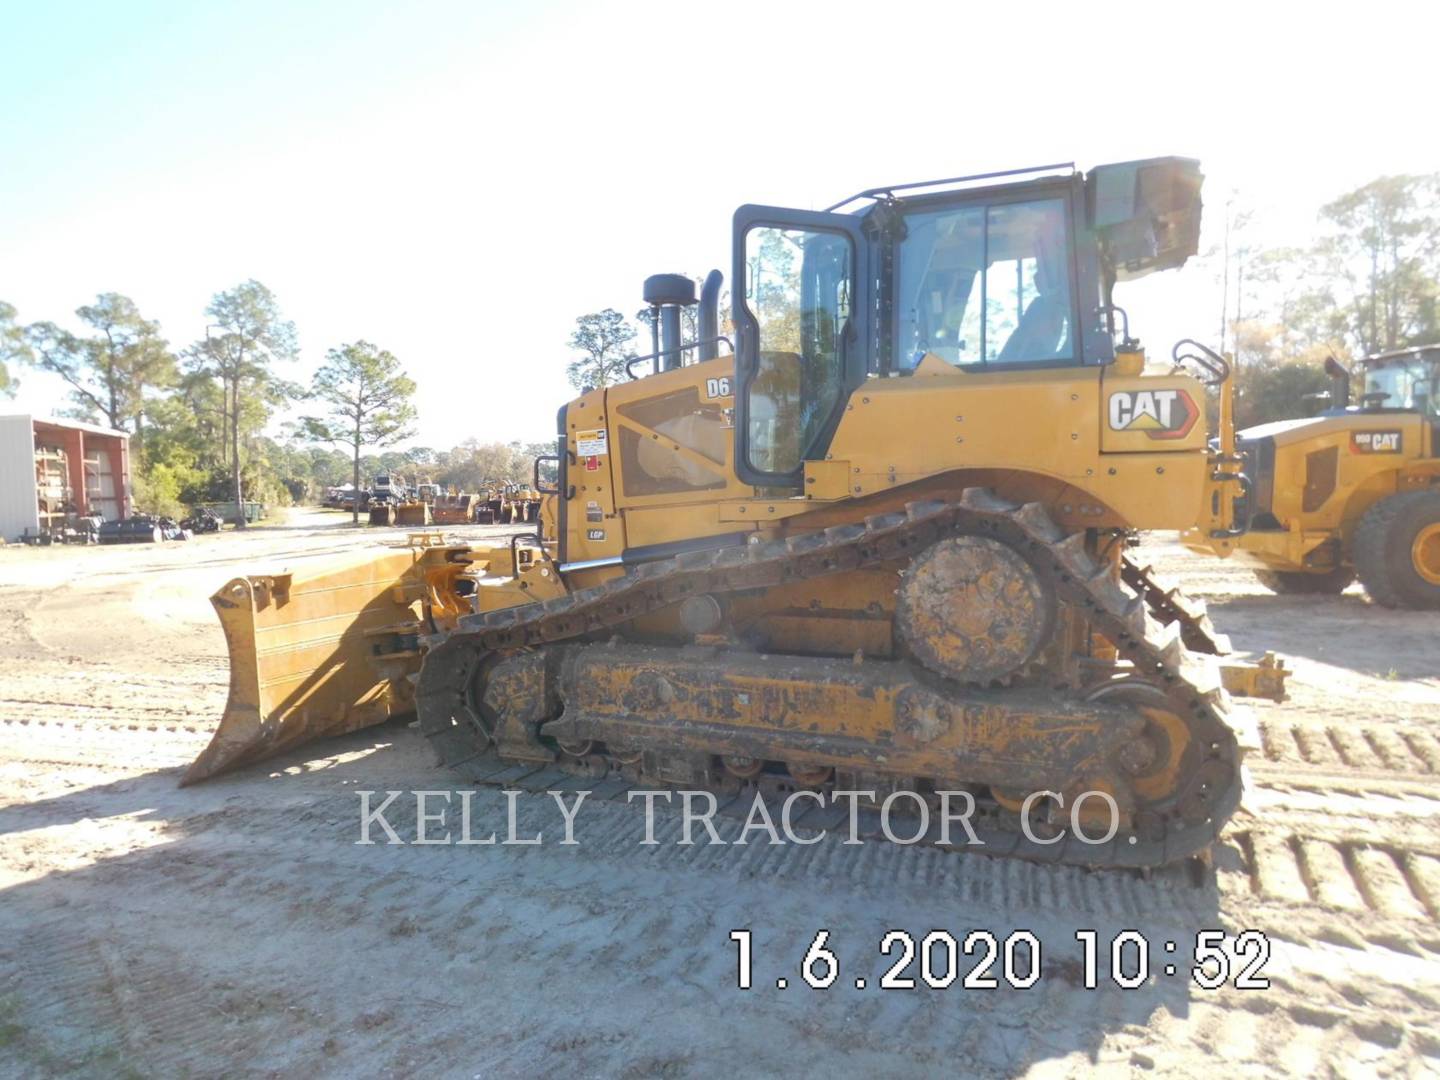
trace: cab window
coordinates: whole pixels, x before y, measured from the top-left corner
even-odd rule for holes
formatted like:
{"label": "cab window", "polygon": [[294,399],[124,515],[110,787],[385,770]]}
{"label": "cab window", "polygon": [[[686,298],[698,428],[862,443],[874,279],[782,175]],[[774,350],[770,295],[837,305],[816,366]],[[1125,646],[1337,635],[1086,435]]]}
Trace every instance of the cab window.
{"label": "cab window", "polygon": [[1395,362],[1373,366],[1366,370],[1364,394],[1385,408],[1397,408],[1414,409],[1433,418],[1440,418],[1440,361],[1431,361]]}
{"label": "cab window", "polygon": [[1059,198],[983,206],[969,206],[908,213],[897,259],[895,301],[898,367],[911,370],[928,352],[951,364],[968,367],[1016,363],[1054,364],[1074,360],[1075,349],[1065,202]]}
{"label": "cab window", "polygon": [[843,341],[850,313],[852,252],[850,239],[844,234],[791,228],[755,227],[746,234],[746,303],[759,328],[755,371],[746,388],[748,419],[746,448],[749,466],[760,472],[785,475],[800,468],[806,454],[840,403],[844,385]]}

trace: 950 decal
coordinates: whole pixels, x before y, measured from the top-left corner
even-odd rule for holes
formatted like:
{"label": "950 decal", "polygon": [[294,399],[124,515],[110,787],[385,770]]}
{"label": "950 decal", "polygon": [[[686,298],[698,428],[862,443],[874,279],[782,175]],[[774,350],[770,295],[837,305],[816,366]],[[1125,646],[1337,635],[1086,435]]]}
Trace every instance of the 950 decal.
{"label": "950 decal", "polygon": [[[847,983],[860,991],[872,985],[881,989],[1028,989],[1040,983],[1045,968],[1041,941],[1034,933],[1020,928],[1002,938],[986,930],[973,930],[961,937],[940,929],[918,936],[903,930],[888,930],[878,943],[879,963],[859,961],[866,974],[851,975],[842,983],[842,959],[830,945],[830,930],[819,929],[796,969],[773,979],[777,990],[799,985],[822,990]],[[1153,978],[1187,978],[1201,989],[1214,990],[1230,984],[1237,989],[1269,989],[1269,981],[1261,973],[1270,956],[1270,940],[1260,930],[1243,930],[1228,943],[1225,930],[1200,930],[1192,941],[1169,939],[1152,944],[1140,931],[1126,929],[1106,940],[1093,928],[1075,931],[1076,953],[1062,962],[1072,982],[1077,962],[1083,987],[1096,990],[1102,983],[1133,990]],[[737,989],[752,990],[757,968],[751,930],[743,928],[729,932],[736,951]]]}

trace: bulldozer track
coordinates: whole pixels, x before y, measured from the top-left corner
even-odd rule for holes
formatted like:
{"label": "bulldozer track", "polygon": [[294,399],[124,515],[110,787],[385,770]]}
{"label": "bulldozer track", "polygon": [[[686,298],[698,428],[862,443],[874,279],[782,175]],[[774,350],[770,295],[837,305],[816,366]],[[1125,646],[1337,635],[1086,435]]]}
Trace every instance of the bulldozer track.
{"label": "bulldozer track", "polygon": [[[1060,597],[1112,643],[1137,677],[1162,691],[1172,712],[1186,721],[1201,760],[1193,765],[1170,802],[1142,830],[1118,835],[1105,845],[1084,844],[1072,836],[1050,845],[1027,838],[1014,818],[998,813],[974,820],[976,831],[991,853],[1090,866],[1151,867],[1173,862],[1207,849],[1241,800],[1240,750],[1226,714],[1230,705],[1214,665],[1187,649],[1182,619],[1160,622],[1151,614],[1151,598],[1125,588],[1107,564],[1088,553],[1085,533],[1065,533],[1038,503],[1018,504],[979,488],[966,490],[957,502],[911,502],[903,512],[871,516],[863,522],[788,537],[685,554],[640,566],[627,576],[547,601],[463,617],[457,630],[430,636],[415,696],[422,730],[443,764],[458,767],[477,783],[502,786],[537,770],[533,763],[508,765],[487,751],[487,730],[473,703],[472,684],[482,662],[490,655],[615,631],[635,617],[673,605],[689,596],[770,587],[909,558],[943,537],[986,534],[1009,544],[1050,569]],[[1178,810],[1189,803],[1188,819]]]}
{"label": "bulldozer track", "polygon": [[1176,584],[1160,577],[1151,565],[1142,565],[1123,553],[1119,563],[1121,580],[1144,599],[1157,619],[1163,623],[1179,623],[1186,647],[1198,653],[1219,656],[1229,655],[1232,650],[1229,638],[1217,631],[1209,617],[1204,601],[1190,597]]}

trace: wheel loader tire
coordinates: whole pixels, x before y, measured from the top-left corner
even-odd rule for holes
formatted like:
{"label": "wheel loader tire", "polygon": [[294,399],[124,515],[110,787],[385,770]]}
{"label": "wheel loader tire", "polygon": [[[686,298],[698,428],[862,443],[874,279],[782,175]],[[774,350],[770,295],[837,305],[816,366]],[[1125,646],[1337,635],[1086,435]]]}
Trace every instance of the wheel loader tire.
{"label": "wheel loader tire", "polygon": [[1366,512],[1356,530],[1353,545],[1355,566],[1366,591],[1374,601],[1386,607],[1440,610],[1440,490],[1419,490],[1390,496],[1376,503]]}
{"label": "wheel loader tire", "polygon": [[1338,567],[1330,570],[1321,572],[1258,570],[1253,571],[1258,581],[1271,591],[1279,595],[1339,595],[1355,578],[1355,572],[1349,567]]}

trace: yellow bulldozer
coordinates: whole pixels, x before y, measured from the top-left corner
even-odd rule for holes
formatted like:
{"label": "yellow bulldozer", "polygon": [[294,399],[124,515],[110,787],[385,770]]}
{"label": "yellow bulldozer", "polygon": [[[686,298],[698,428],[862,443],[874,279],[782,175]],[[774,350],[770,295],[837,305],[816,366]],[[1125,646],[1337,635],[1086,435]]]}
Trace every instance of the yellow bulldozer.
{"label": "yellow bulldozer", "polygon": [[[559,483],[545,491],[536,531],[487,547],[420,538],[410,547],[357,552],[335,565],[235,578],[213,597],[231,649],[231,698],[214,740],[185,776],[188,783],[309,740],[412,712],[440,760],[474,783],[500,783],[542,768],[642,784],[760,792],[970,793],[987,851],[1094,865],[1157,866],[1205,849],[1240,801],[1242,740],[1214,656],[1227,648],[1200,607],[1126,555],[1135,530],[1198,528],[1215,537],[1232,534],[1241,480],[1224,359],[1193,342],[1176,348],[1174,364],[1152,372],[1112,295],[1116,283],[1182,265],[1197,247],[1202,176],[1195,160],[1164,158],[1091,168],[1055,167],[869,189],[823,212],[745,205],[733,216],[733,354],[717,329],[721,273],[711,272],[698,299],[698,339],[681,340],[682,312],[698,298],[689,278],[660,274],[644,283],[660,334],[656,353],[630,361],[627,381],[586,391],[559,412],[554,461]],[[1103,845],[1040,836],[1022,824],[1060,831],[1085,793],[1115,827]],[[1204,426],[1206,392],[1221,401],[1214,447]]]}
{"label": "yellow bulldozer", "polygon": [[1260,425],[1240,432],[1236,439],[1250,487],[1236,510],[1247,526],[1235,537],[1214,537],[1199,529],[1186,533],[1185,543],[1197,551],[1241,558],[1251,564],[1258,579],[1274,592],[1286,594],[1338,594],[1358,577],[1370,598],[1387,607],[1440,610],[1440,345],[1385,352],[1364,359],[1359,366],[1363,385],[1357,404],[1351,402],[1352,373],[1330,357],[1326,366],[1333,388],[1324,398],[1330,407],[1317,416]]}

